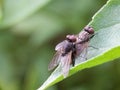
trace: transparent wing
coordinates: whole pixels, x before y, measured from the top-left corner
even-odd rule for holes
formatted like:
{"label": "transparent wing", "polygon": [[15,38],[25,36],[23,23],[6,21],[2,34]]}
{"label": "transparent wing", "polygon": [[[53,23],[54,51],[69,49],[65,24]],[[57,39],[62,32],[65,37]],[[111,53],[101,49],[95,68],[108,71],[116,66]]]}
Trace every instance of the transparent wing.
{"label": "transparent wing", "polygon": [[88,41],[87,43],[81,44],[78,45],[76,51],[77,54],[76,59],[77,57],[76,63],[80,63],[86,60],[87,60],[87,56],[88,46]]}
{"label": "transparent wing", "polygon": [[61,56],[61,53],[58,51],[57,51],[54,56],[48,67],[48,70],[52,70],[53,69],[59,64]]}
{"label": "transparent wing", "polygon": [[61,62],[62,72],[64,76],[64,78],[68,76],[71,62],[72,62],[71,59],[72,51],[71,51],[63,57],[61,57],[61,61],[59,62]]}
{"label": "transparent wing", "polygon": [[56,52],[57,51],[54,56],[48,67],[48,70],[51,70],[55,68],[59,63],[61,58],[61,54],[64,52],[64,48],[67,43],[67,41],[65,39],[64,41],[58,44],[55,48]]}
{"label": "transparent wing", "polygon": [[88,47],[88,42],[86,42],[82,44],[76,44],[76,56],[79,56],[84,50],[84,49]]}
{"label": "transparent wing", "polygon": [[62,47],[63,49],[65,44],[66,46],[67,42],[65,39],[64,41],[63,41],[56,45],[55,49],[56,51],[60,51],[61,49]]}

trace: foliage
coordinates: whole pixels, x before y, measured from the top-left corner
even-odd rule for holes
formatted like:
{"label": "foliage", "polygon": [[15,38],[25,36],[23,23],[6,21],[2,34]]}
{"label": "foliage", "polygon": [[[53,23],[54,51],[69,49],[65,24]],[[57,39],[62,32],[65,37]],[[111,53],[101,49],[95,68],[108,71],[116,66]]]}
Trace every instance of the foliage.
{"label": "foliage", "polygon": [[[58,43],[63,40],[66,34],[71,34],[78,33],[91,19],[92,15],[107,1],[105,0],[48,0],[0,0],[0,74],[0,90],[34,90],[38,88],[46,79],[50,74],[47,69],[48,64],[52,58],[54,51],[54,46]],[[82,70],[79,74],[73,75],[67,79],[59,83],[55,86],[53,86],[48,90],[80,90],[78,89],[85,90],[120,90],[119,83],[120,69],[119,60],[118,60],[96,67],[85,70]],[[90,24],[94,27],[97,32],[98,29],[99,34],[91,41],[91,45],[95,45],[102,48],[103,47],[107,48],[106,51],[110,50],[113,53],[106,52],[105,55],[112,54],[111,57],[107,57],[104,59],[108,60],[116,58],[117,55],[119,55],[118,50],[116,46],[119,45],[119,39],[116,40],[116,36],[119,38],[119,8],[119,0],[111,0],[112,4],[108,4],[105,8],[109,8],[109,12],[105,9],[98,13]],[[86,65],[86,68],[92,64],[87,65],[87,63],[96,62],[96,60],[104,57],[100,56],[95,58],[75,67],[76,69],[72,68],[70,75],[78,71],[74,71],[83,69],[82,65]],[[94,49],[91,53],[97,52]],[[117,8],[113,11],[114,6]],[[102,52],[98,51],[97,55]],[[102,41],[104,43],[97,43]],[[113,31],[117,31],[114,34]],[[108,43],[109,41],[114,43]],[[88,57],[94,57],[93,55]],[[111,13],[110,16],[108,13]],[[110,36],[110,39],[107,38]],[[112,39],[112,41],[109,40]],[[107,30],[107,35],[106,33]],[[97,42],[96,41],[97,38]]]}
{"label": "foliage", "polygon": [[[119,13],[120,2],[117,1],[119,0],[109,0],[106,5],[104,5],[102,9],[93,17],[92,22],[90,22],[90,26],[94,27],[97,32],[94,38],[94,40],[92,40],[90,46],[94,46],[100,49],[96,51],[97,50],[89,50],[88,53],[89,54],[88,59],[87,61],[80,63],[71,69],[70,75],[71,75],[83,69],[88,68],[104,63],[115,59],[119,57],[120,57],[120,53],[119,55],[120,49],[120,34],[119,36],[120,31],[120,27],[119,22],[118,24],[119,19],[115,18],[119,16],[120,12]],[[42,90],[60,81],[64,79],[61,72],[59,66],[51,75],[46,81],[38,90]],[[80,57],[79,55],[78,59],[79,61],[79,57]]]}

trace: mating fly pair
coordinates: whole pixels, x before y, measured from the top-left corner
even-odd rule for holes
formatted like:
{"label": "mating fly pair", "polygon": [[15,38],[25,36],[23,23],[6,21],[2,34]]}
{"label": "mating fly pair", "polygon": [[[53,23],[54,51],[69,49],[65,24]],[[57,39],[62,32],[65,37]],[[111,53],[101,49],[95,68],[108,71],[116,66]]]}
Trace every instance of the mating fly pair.
{"label": "mating fly pair", "polygon": [[75,64],[75,59],[79,56],[84,52],[85,52],[85,53],[84,57],[81,58],[86,58],[87,50],[90,39],[94,36],[94,31],[92,27],[88,26],[87,26],[77,35],[68,35],[66,36],[66,40],[62,41],[62,42],[56,45],[55,50],[57,51],[54,56],[48,67],[48,70],[52,70],[53,69],[58,65],[60,64],[62,69],[63,76],[66,77],[67,77],[67,76],[69,73],[70,65],[74,66]]}

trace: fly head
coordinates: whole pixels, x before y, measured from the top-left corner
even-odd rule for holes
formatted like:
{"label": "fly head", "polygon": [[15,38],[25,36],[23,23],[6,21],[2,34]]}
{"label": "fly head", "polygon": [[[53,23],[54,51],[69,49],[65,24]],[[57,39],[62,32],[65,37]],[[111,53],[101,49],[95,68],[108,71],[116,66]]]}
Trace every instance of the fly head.
{"label": "fly head", "polygon": [[94,34],[94,29],[92,27],[88,26],[87,25],[84,29],[84,31],[88,32],[90,34]]}
{"label": "fly head", "polygon": [[78,38],[74,35],[67,35],[66,38],[69,42],[76,42],[76,38]]}

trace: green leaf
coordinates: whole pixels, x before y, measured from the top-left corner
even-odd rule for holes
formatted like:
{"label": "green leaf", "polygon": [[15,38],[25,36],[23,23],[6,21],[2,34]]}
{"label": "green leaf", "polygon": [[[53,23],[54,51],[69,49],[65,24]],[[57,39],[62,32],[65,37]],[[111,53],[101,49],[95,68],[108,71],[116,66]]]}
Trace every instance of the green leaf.
{"label": "green leaf", "polygon": [[2,23],[2,25],[3,27],[8,26],[14,25],[15,24],[23,20],[29,16],[34,13],[39,9],[41,8],[49,2],[51,0],[16,0],[18,1],[14,0],[6,0],[3,2],[4,8],[4,19]]}
{"label": "green leaf", "polygon": [[[50,63],[49,62],[48,60],[51,55],[51,54],[49,52],[52,52],[52,51],[49,46],[50,45],[44,45],[46,46],[41,46],[43,47],[39,50],[38,54],[35,55],[34,60],[34,61],[31,65],[26,75],[27,75],[26,79],[25,80],[26,84],[25,82],[25,90],[34,90],[38,87],[41,82],[42,85],[42,81],[43,81],[49,76],[49,72],[46,72],[47,69],[46,64],[46,63]],[[51,89],[49,90],[56,90],[54,88],[56,87],[54,87]],[[47,53],[49,53],[49,54],[46,54],[46,51],[50,51]],[[47,57],[45,56],[47,55]]]}
{"label": "green leaf", "polygon": [[1,24],[2,14],[2,1],[0,0],[0,22]]}
{"label": "green leaf", "polygon": [[9,53],[8,46],[10,46],[13,41],[13,39],[12,35],[8,34],[10,33],[5,33],[1,32],[0,35],[0,43],[1,41],[0,48],[0,90],[18,90],[19,86],[18,88],[19,84],[15,76],[15,72],[16,74],[14,66],[12,60],[13,62],[13,59],[11,53]]}
{"label": "green leaf", "polygon": [[[119,18],[120,12],[120,0],[109,0],[93,17],[91,22],[88,24],[91,26],[95,29],[96,33],[95,37],[90,41],[90,46],[93,46],[99,48],[97,49],[89,49],[88,52],[88,60],[78,64],[74,67],[71,68],[69,76],[74,74],[81,70],[102,64],[106,62],[108,62],[120,57],[120,34],[119,36],[120,30],[120,16]],[[57,68],[49,77],[44,83],[38,90],[45,90],[47,88],[64,79],[59,67],[57,67]],[[79,59],[79,58],[75,60],[78,61]]]}
{"label": "green leaf", "polygon": [[63,27],[64,29],[64,24],[62,24],[61,20],[57,17],[53,16],[46,12],[41,12],[37,14],[30,17],[29,19],[25,20],[22,22],[18,24],[12,28],[11,29],[12,32],[18,35],[26,35],[30,34],[28,35],[32,34],[31,35],[29,43],[36,46],[40,46],[44,42],[50,38],[56,36],[54,35],[60,34],[60,32],[64,30]]}

